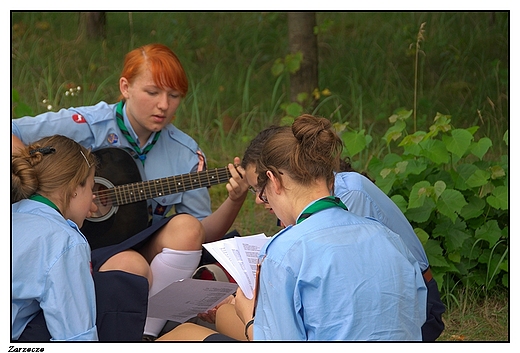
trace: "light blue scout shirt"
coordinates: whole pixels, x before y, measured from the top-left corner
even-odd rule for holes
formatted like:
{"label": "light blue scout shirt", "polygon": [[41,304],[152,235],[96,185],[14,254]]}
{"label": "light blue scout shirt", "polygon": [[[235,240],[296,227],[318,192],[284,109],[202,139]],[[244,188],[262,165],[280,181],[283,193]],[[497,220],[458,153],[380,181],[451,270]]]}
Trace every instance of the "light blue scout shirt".
{"label": "light blue scout shirt", "polygon": [[[116,114],[116,104],[108,104],[103,101],[93,106],[63,109],[57,112],[50,112],[41,114],[35,117],[25,117],[12,120],[12,133],[21,139],[24,144],[28,144],[41,138],[55,134],[60,134],[70,138],[93,151],[103,148],[112,147],[124,148],[131,153],[135,153],[117,125]],[[199,169],[199,146],[192,138],[171,124],[162,129],[161,135],[156,143],[146,156],[144,167],[140,161],[136,159],[136,164],[141,172],[142,180],[150,180],[195,172]],[[162,219],[174,205],[178,213],[185,212],[201,220],[211,213],[211,204],[208,190],[204,187],[180,193],[159,197],[149,201],[153,214],[153,220]],[[128,120],[125,109],[123,108],[124,123],[135,140],[140,143]],[[146,143],[150,144],[153,139],[154,133]]]}
{"label": "light blue scout shirt", "polygon": [[371,181],[361,174],[354,172],[343,172],[335,174],[334,195],[340,198],[351,212],[361,216],[374,218],[389,228],[394,232],[400,235],[410,251],[419,262],[422,271],[426,270],[429,264],[425,251],[421,243],[407,219],[394,202],[380,189]]}
{"label": "light blue scout shirt", "polygon": [[426,318],[426,289],[419,265],[399,236],[376,221],[356,215],[337,207],[318,212],[297,225],[287,227],[274,236],[262,249],[259,255],[260,260],[266,254],[261,267],[258,301],[254,325],[254,340],[314,340],[321,341],[344,340],[422,340],[421,328]]}
{"label": "light blue scout shirt", "polygon": [[26,326],[42,308],[48,329],[53,340],[82,341],[98,341],[96,322],[96,308],[94,284],[91,272],[90,255],[90,247],[85,238],[80,232],[76,224],[70,220],[66,220],[54,209],[40,202],[25,199],[12,205],[12,244],[11,248],[12,270],[12,340],[18,339]]}

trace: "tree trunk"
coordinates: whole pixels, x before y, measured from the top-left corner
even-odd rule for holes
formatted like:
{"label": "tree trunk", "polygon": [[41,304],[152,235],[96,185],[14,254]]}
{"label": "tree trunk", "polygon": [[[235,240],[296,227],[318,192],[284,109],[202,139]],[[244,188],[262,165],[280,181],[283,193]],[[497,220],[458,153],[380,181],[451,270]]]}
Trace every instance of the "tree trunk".
{"label": "tree trunk", "polygon": [[316,25],[316,19],[315,12],[288,12],[288,28],[290,52],[294,54],[300,51],[303,55],[303,60],[301,64],[300,70],[290,76],[290,98],[292,102],[296,102],[297,95],[301,93],[308,93],[311,100],[314,89],[318,88],[318,60],[317,37],[314,33],[314,28]]}
{"label": "tree trunk", "polygon": [[88,39],[106,39],[106,12],[80,12],[79,34],[81,38],[86,34]]}

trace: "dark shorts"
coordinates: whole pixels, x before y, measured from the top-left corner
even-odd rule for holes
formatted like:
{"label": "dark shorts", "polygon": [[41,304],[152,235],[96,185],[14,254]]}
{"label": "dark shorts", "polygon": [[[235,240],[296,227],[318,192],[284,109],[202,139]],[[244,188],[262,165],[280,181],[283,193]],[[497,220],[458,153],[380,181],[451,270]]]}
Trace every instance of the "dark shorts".
{"label": "dark shorts", "polygon": [[170,220],[174,216],[163,219],[121,243],[93,250],[91,255],[96,294],[97,312],[96,323],[100,341],[138,341],[142,340],[147,311],[149,286],[146,278],[121,271],[111,271],[99,272],[99,267],[111,257],[116,254],[129,249],[139,249],[144,243]]}
{"label": "dark shorts", "polygon": [[27,325],[17,341],[24,342],[22,341],[39,342],[48,342],[51,340],[51,336],[47,328],[45,319],[42,311],[40,311]]}
{"label": "dark shorts", "polygon": [[445,311],[445,307],[440,297],[437,282],[433,278],[426,284],[427,288],[427,314],[426,321],[422,327],[422,335],[423,341],[434,341],[440,336],[443,331],[445,327],[442,319],[442,315]]}
{"label": "dark shorts", "polygon": [[229,341],[240,342],[237,340],[219,333],[215,333],[210,335],[203,340],[205,342],[231,342]]}

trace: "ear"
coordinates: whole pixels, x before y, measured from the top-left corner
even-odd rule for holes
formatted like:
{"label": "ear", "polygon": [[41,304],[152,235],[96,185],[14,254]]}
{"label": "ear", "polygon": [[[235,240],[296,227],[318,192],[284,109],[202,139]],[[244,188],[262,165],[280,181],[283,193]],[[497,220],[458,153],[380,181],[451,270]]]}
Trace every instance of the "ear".
{"label": "ear", "polygon": [[267,176],[271,181],[273,185],[273,189],[276,194],[279,195],[280,195],[283,188],[281,180],[275,177],[275,176],[271,171],[267,171],[266,174]]}
{"label": "ear", "polygon": [[119,83],[120,87],[120,91],[123,96],[126,99],[124,100],[128,99],[129,95],[128,91],[129,87],[129,83],[127,79],[125,77],[121,77]]}

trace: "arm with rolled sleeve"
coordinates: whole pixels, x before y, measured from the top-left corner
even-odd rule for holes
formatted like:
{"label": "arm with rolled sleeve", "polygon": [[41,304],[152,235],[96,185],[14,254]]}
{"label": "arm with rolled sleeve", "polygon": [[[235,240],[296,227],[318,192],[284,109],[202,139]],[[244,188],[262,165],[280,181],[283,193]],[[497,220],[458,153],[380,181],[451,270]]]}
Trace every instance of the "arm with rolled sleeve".
{"label": "arm with rolled sleeve", "polygon": [[53,340],[78,341],[98,341],[96,322],[96,309],[94,284],[90,270],[90,247],[86,244],[76,244],[67,249],[51,268],[46,277],[44,292],[41,299],[40,305],[43,310],[47,326]]}

